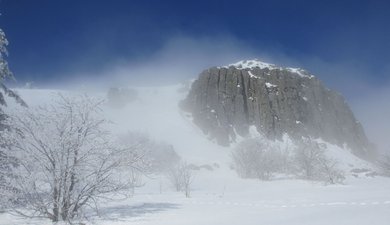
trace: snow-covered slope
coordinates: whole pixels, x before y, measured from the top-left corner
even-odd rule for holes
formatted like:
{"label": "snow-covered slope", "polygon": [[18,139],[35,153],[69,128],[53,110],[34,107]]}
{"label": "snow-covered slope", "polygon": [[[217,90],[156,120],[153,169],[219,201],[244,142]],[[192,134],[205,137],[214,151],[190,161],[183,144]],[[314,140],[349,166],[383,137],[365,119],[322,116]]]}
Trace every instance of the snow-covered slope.
{"label": "snow-covered slope", "polygon": [[[151,87],[135,88],[138,98],[123,108],[113,108],[105,104],[103,110],[108,119],[113,122],[112,127],[112,132],[116,134],[123,134],[129,131],[144,133],[156,141],[166,142],[173,145],[176,151],[185,159],[193,163],[215,163],[228,162],[229,158],[229,149],[219,146],[208,140],[206,136],[195,126],[193,125],[190,117],[179,109],[178,102],[185,97],[186,93],[177,91],[183,86],[179,85],[174,85],[165,87]],[[106,92],[95,92],[71,91],[28,89],[19,89],[18,92],[28,105],[32,107],[42,104],[48,104],[56,98],[57,98],[59,93],[63,95],[80,95],[85,94],[102,99],[106,99]]]}
{"label": "snow-covered slope", "polygon": [[[171,144],[182,158],[192,163],[199,164],[212,164],[216,163],[228,167],[231,161],[230,156],[231,149],[234,148],[235,144],[229,147],[223,147],[217,144],[201,131],[198,127],[193,124],[191,115],[184,112],[179,108],[179,103],[188,94],[182,90],[182,85],[172,85],[174,86],[156,87],[149,87],[135,88],[138,94],[137,99],[127,105],[123,108],[114,108],[110,107],[106,104],[103,110],[108,119],[113,122],[112,127],[112,132],[119,135],[131,131],[143,133],[155,140]],[[87,94],[102,99],[106,99],[106,92],[84,92],[52,90],[28,89],[19,89],[18,91],[22,98],[32,107],[43,104],[47,104],[57,98],[59,93],[66,95],[78,95]],[[348,148],[344,149],[338,146],[327,143],[319,140],[328,146],[327,154],[331,157],[339,161],[342,166],[346,169],[361,168],[371,168],[370,164],[351,154]],[[284,146],[291,141],[287,135],[282,141],[275,141],[276,145]],[[260,136],[254,127],[250,132],[252,137]],[[236,143],[244,139],[242,136],[236,139]]]}
{"label": "snow-covered slope", "polygon": [[[192,122],[192,118],[181,111],[178,106],[179,101],[187,94],[178,90],[182,88],[182,86],[137,88],[138,99],[120,110],[104,106],[104,113],[113,121],[112,131],[119,134],[130,130],[144,132],[156,140],[172,144],[181,157],[192,163],[201,164],[218,163],[213,171],[202,170],[196,171],[191,198],[187,199],[180,193],[174,192],[166,179],[158,176],[145,179],[145,186],[136,190],[134,197],[126,200],[101,204],[98,217],[94,214],[89,215],[87,224],[110,225],[123,225],[134,224],[153,225],[192,224],[200,225],[223,224],[229,225],[242,224],[268,224],[273,225],[290,224],[309,225],[332,224],[355,225],[373,224],[386,225],[390,219],[388,212],[390,205],[390,179],[380,177],[367,177],[363,174],[357,174],[358,177],[348,176],[345,185],[324,186],[320,183],[285,178],[267,182],[256,180],[241,179],[229,167],[231,147],[222,147],[207,138]],[[31,107],[47,103],[55,99],[59,92],[64,95],[77,95],[85,93],[53,90],[32,90],[20,89],[19,93]],[[346,149],[328,144],[327,154],[341,162],[347,172],[354,168],[370,168],[369,164],[354,156]],[[43,219],[31,219],[19,218],[7,213],[0,213],[0,225],[26,224],[35,225],[50,225],[50,221]],[[280,141],[274,143],[280,146],[288,145],[291,140],[286,136]],[[90,96],[105,98],[106,92],[88,92]],[[255,129],[251,129],[250,136],[255,137],[260,135]],[[15,107],[11,104],[10,109]],[[237,141],[244,139],[240,137]]]}

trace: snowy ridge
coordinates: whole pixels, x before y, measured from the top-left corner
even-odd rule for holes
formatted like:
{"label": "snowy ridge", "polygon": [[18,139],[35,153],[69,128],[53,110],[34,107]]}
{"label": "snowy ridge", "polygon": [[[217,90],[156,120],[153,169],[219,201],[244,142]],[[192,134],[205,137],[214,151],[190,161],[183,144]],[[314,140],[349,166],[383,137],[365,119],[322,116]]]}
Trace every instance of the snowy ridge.
{"label": "snowy ridge", "polygon": [[243,60],[236,63],[230,64],[227,66],[229,67],[233,66],[239,69],[252,69],[258,67],[261,69],[263,69],[267,68],[271,70],[274,69],[280,69],[276,65],[264,62],[261,61],[257,59],[252,59],[254,60]]}
{"label": "snowy ridge", "polygon": [[314,78],[314,76],[309,73],[305,70],[300,68],[286,67],[281,67],[277,66],[274,64],[263,62],[257,59],[252,59],[254,60],[242,60],[238,62],[222,67],[225,68],[234,67],[238,69],[248,70],[252,70],[255,68],[274,70],[283,70],[299,75],[300,77],[309,78]]}

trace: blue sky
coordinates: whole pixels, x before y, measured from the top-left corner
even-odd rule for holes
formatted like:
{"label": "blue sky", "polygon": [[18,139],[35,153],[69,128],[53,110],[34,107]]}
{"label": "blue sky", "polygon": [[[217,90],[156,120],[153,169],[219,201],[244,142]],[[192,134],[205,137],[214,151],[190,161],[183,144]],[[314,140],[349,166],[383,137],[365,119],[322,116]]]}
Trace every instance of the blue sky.
{"label": "blue sky", "polygon": [[[147,60],[180,36],[198,43],[206,39],[213,43],[230,42],[234,47],[226,51],[247,49],[250,54],[236,54],[240,56],[260,56],[278,64],[293,64],[304,67],[317,74],[332,86],[336,76],[358,77],[363,82],[380,84],[387,83],[389,79],[390,45],[390,4],[385,1],[210,1],[187,1],[91,0],[35,0],[0,0],[0,25],[6,33],[10,42],[9,51],[9,63],[19,81],[33,80],[37,82],[51,80],[65,79],[72,74],[97,74],[101,71],[106,71],[116,64]],[[199,48],[195,45],[188,47],[188,53]],[[335,68],[330,70],[328,66]],[[347,75],[345,71],[352,73]]]}

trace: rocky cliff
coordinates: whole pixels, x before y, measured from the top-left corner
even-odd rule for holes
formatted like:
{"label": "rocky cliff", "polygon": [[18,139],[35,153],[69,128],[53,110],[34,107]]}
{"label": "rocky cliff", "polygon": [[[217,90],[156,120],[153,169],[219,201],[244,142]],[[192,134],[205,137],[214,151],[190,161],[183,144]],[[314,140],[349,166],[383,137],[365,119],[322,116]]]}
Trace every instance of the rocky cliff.
{"label": "rocky cliff", "polygon": [[213,67],[202,72],[194,82],[187,97],[182,103],[182,108],[192,113],[194,123],[213,139],[222,145],[228,145],[236,140],[237,134],[244,137],[248,135],[250,126],[254,126],[258,132],[270,138],[281,138],[285,133],[294,138],[307,137],[320,138],[328,142],[342,146],[346,145],[358,155],[366,155],[369,151],[370,145],[362,127],[356,119],[344,99],[341,95],[324,87],[320,80],[304,70],[296,68],[284,68],[254,60],[246,60],[224,67]]}

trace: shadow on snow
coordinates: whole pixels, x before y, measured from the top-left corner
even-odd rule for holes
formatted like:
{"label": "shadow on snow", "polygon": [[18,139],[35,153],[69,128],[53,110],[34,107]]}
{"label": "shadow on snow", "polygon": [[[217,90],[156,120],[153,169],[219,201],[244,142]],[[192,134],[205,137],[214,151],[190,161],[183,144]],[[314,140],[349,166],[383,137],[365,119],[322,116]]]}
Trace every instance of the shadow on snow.
{"label": "shadow on snow", "polygon": [[107,220],[120,220],[132,218],[138,218],[150,215],[151,214],[159,213],[165,211],[179,208],[179,204],[165,203],[143,203],[143,204],[128,206],[130,205],[115,206],[102,208],[99,213],[101,218],[103,218]]}

